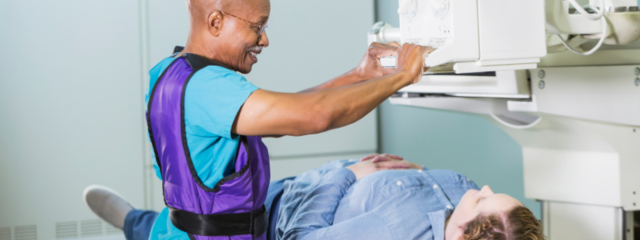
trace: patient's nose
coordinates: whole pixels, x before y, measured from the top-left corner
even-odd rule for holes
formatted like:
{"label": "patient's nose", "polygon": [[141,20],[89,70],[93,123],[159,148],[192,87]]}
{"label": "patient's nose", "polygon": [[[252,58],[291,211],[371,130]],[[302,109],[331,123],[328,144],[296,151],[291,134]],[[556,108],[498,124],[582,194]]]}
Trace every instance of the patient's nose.
{"label": "patient's nose", "polygon": [[480,193],[483,197],[487,197],[493,195],[494,195],[494,193],[489,186],[485,185],[481,190]]}

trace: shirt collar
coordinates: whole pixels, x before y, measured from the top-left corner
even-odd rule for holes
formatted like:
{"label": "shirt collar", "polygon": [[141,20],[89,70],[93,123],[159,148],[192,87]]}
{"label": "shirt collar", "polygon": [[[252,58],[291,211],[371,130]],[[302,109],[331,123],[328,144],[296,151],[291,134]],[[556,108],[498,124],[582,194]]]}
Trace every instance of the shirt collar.
{"label": "shirt collar", "polygon": [[205,67],[210,66],[220,66],[229,69],[228,67],[216,61],[212,60],[200,55],[189,53],[185,53],[185,57],[188,63],[192,68],[195,72]]}
{"label": "shirt collar", "polygon": [[428,213],[428,216],[431,222],[434,239],[435,240],[444,240],[445,238],[445,228],[446,220],[452,213],[452,209],[446,208],[447,209],[431,212]]}

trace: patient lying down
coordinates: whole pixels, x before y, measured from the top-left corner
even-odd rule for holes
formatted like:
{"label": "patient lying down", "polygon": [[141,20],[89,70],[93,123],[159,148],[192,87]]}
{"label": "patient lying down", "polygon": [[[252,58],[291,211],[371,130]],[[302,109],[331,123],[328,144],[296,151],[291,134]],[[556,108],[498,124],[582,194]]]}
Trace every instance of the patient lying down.
{"label": "patient lying down", "polygon": [[280,200],[275,234],[276,239],[462,239],[510,239],[543,240],[541,224],[530,211],[514,198],[504,194],[495,194],[487,185],[480,189],[468,178],[458,173],[447,170],[431,170],[407,161],[402,161],[387,157],[380,160],[376,161],[335,161],[283,182],[283,192]]}
{"label": "patient lying down", "polygon": [[[388,239],[405,240],[409,239],[462,240],[540,240],[544,239],[540,223],[528,209],[515,199],[505,194],[495,194],[487,185],[480,189],[467,177],[450,170],[431,170],[393,155],[372,155],[362,160],[344,160],[331,162],[298,176],[271,182],[265,204],[269,217],[269,227],[266,233],[266,239]],[[153,223],[158,213],[122,207],[126,201],[110,190],[98,187],[89,187],[85,192],[85,200],[90,208],[106,221],[124,230],[128,240],[147,239]]]}

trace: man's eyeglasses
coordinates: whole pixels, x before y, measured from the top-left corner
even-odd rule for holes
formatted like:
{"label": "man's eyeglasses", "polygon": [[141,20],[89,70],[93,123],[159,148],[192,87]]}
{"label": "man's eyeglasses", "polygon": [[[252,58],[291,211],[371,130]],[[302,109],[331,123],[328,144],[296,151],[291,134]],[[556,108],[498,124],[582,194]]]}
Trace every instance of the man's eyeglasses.
{"label": "man's eyeglasses", "polygon": [[261,35],[263,34],[265,30],[268,26],[268,22],[266,22],[263,24],[255,23],[240,17],[234,15],[220,10],[222,13],[233,17],[243,21],[251,25],[251,27],[255,29]]}

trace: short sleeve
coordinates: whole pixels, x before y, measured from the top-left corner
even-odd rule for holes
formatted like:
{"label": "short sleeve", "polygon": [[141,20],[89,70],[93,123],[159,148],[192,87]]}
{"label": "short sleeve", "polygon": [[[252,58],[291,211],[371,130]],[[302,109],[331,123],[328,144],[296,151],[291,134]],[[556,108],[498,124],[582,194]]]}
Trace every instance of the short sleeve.
{"label": "short sleeve", "polygon": [[152,68],[149,72],[150,81],[145,96],[145,106],[147,105],[152,91],[161,74],[171,65],[175,59],[170,57],[171,58],[166,58],[164,59]]}
{"label": "short sleeve", "polygon": [[235,138],[231,132],[231,128],[241,107],[251,94],[258,88],[239,74],[235,72],[219,66],[208,66],[195,73],[191,78],[185,91],[185,101],[184,99],[186,129],[187,133],[202,137],[214,137]]}

